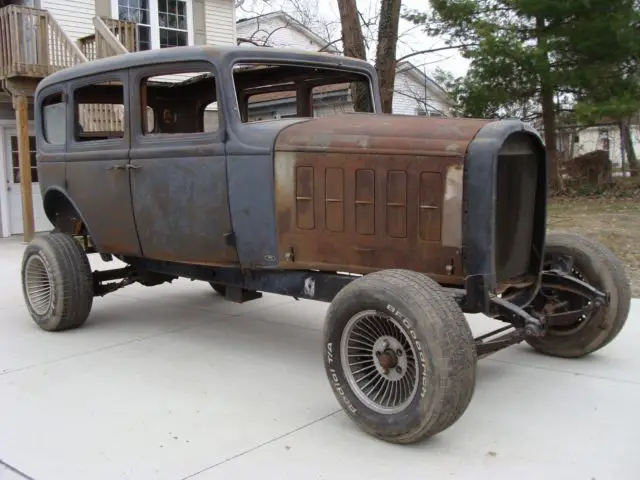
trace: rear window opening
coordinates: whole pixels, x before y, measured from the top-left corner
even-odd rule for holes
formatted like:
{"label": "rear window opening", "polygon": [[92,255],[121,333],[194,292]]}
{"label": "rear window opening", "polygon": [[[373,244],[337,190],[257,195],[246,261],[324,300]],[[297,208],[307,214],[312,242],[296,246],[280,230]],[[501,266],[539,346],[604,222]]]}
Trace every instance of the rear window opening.
{"label": "rear window opening", "polygon": [[300,117],[316,117],[357,112],[374,113],[374,102],[369,77],[361,73],[334,69],[300,65],[249,63],[239,63],[234,65],[233,74],[241,120],[245,123]]}
{"label": "rear window opening", "polygon": [[77,142],[81,142],[122,138],[124,134],[125,125],[124,92],[124,86],[120,81],[114,80],[95,83],[83,86],[75,90],[73,99],[75,108],[74,129],[74,137]]}

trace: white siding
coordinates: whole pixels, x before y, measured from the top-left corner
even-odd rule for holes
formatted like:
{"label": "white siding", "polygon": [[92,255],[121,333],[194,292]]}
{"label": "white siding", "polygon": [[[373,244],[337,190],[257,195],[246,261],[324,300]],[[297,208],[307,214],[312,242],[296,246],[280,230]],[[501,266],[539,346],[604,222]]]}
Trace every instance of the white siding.
{"label": "white siding", "polygon": [[234,4],[233,0],[205,0],[206,32],[207,44],[212,45],[235,45],[236,41],[235,14]]}
{"label": "white siding", "polygon": [[[578,134],[578,141],[574,147],[574,156],[578,156],[599,149],[603,149],[601,130],[606,131],[609,141],[609,157],[615,167],[621,166],[621,160],[622,156],[620,130],[617,126],[607,126],[599,127],[595,126],[582,130]],[[637,155],[640,155],[640,126],[636,125],[631,125],[631,136],[633,140],[634,148]],[[627,154],[625,149],[625,160]]]}
{"label": "white siding", "polygon": [[[237,38],[251,39],[261,45],[266,41],[269,46],[280,48],[290,48],[316,51],[325,46],[316,42],[289,24],[281,17],[263,17],[249,21],[237,23]],[[250,44],[243,44],[243,46],[253,46]]]}
{"label": "white siding", "polygon": [[67,35],[73,40],[95,33],[94,32],[93,18],[96,16],[94,0],[41,0],[41,5],[42,9],[48,10],[59,24]]}
{"label": "white siding", "polygon": [[[94,33],[93,18],[96,14],[95,9],[95,0],[41,0],[42,8],[48,10],[60,24],[63,29],[73,40]],[[207,40],[207,44],[218,45],[235,45],[235,13],[233,0],[205,0],[205,8]]]}
{"label": "white siding", "polygon": [[[252,40],[262,46],[266,42],[269,46],[277,48],[290,48],[317,51],[324,47],[324,43],[306,34],[289,23],[285,16],[274,16],[261,17],[238,23],[237,28],[237,35],[238,39]],[[393,114],[416,115],[418,106],[425,107],[425,86],[416,80],[416,77],[406,72],[401,71],[396,75],[393,104]],[[450,114],[449,109],[442,97],[442,92],[434,90],[433,85],[427,84],[427,103],[430,109],[437,109],[446,115]],[[247,47],[253,46],[249,41],[240,45]]]}
{"label": "white siding", "polygon": [[438,110],[446,115],[449,115],[449,110],[446,104],[442,101],[440,92],[435,92],[431,84],[427,84],[426,88],[412,76],[405,72],[400,72],[396,75],[394,88],[393,109],[393,114],[416,115],[419,107],[423,109],[427,107],[428,110],[434,109]]}

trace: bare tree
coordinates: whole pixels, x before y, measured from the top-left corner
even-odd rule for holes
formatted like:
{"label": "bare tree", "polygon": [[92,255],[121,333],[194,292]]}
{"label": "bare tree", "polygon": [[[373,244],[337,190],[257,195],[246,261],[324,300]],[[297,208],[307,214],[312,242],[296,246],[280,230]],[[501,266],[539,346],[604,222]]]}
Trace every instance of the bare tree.
{"label": "bare tree", "polygon": [[[422,43],[412,37],[413,33],[421,30],[420,26],[413,25],[401,31],[400,22],[401,0],[370,0],[366,2],[354,0],[336,0],[339,14],[339,21],[327,18],[320,13],[318,0],[237,0],[239,17],[252,17],[256,19],[257,25],[252,33],[238,38],[238,43],[248,43],[259,46],[280,46],[274,40],[278,31],[292,27],[291,20],[286,20],[286,24],[275,27],[266,25],[260,17],[273,11],[282,11],[321,38],[325,43],[317,50],[335,53],[364,60],[372,59],[378,74],[383,112],[392,113],[394,93],[398,93],[395,83],[397,65],[401,61],[420,56],[437,54],[440,58],[435,61],[424,63],[434,63],[446,59],[439,55],[453,48],[436,46],[425,48],[423,38]],[[363,87],[354,85],[352,91],[357,111],[370,111],[369,97]],[[414,92],[404,92],[399,93],[414,96]]]}
{"label": "bare tree", "polygon": [[384,113],[392,113],[394,87],[397,63],[396,58],[401,2],[400,0],[382,0],[378,33],[376,60],[376,69],[378,74],[382,109]]}
{"label": "bare tree", "polygon": [[[365,41],[360,20],[360,15],[356,4],[356,0],[339,0],[338,4],[340,15],[342,30],[342,35],[343,51],[345,56],[351,57],[363,60],[367,58],[365,45]],[[370,110],[369,97],[364,89],[359,85],[352,85],[352,93],[356,111],[366,111]]]}

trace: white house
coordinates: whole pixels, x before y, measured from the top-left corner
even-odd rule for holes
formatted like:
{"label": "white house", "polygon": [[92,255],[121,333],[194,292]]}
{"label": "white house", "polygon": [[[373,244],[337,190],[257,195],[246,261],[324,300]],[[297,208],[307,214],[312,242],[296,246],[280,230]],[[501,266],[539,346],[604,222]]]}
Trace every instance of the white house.
{"label": "white house", "polygon": [[[593,126],[580,130],[573,138],[574,143],[573,152],[574,157],[596,150],[604,150],[609,152],[609,158],[612,163],[614,168],[621,168],[623,157],[626,164],[627,153],[621,138],[621,134],[619,126],[615,123],[611,123],[607,122],[600,125]],[[636,155],[640,157],[640,124],[637,119],[631,122],[630,129],[631,137]]]}
{"label": "white house", "polygon": [[[0,39],[13,38],[21,36],[23,44],[16,46],[0,40],[0,166],[0,237],[23,233],[23,222],[18,155],[18,137],[12,99],[5,83],[11,69],[20,68],[27,60],[43,77],[57,69],[69,66],[69,58],[76,62],[90,60],[95,53],[95,37],[98,33],[95,18],[104,20],[106,25],[110,20],[135,22],[137,33],[136,49],[150,49],[184,45],[216,44],[221,45],[236,45],[236,21],[234,0],[0,0],[0,19],[11,20],[0,22]],[[52,228],[43,211],[36,171],[33,112],[29,105],[29,129],[32,172],[32,184],[35,231],[44,231]],[[19,50],[21,61],[7,62],[7,55]],[[15,34],[16,22],[20,22],[20,36]],[[46,62],[41,59],[43,50],[48,52]],[[53,54],[55,44],[58,52],[66,55]]]}
{"label": "white house", "polygon": [[[262,46],[296,48],[314,51],[325,51],[331,53],[339,53],[334,45],[284,12],[276,12],[239,20],[237,24],[237,34],[238,44],[245,47]],[[450,116],[450,109],[447,96],[444,90],[426,74],[408,61],[398,63],[396,73],[393,103],[393,114],[441,116]],[[267,118],[272,117],[278,118],[292,114],[295,110],[294,102],[282,99],[278,102],[272,101],[259,105],[252,105],[251,117]],[[351,109],[346,90],[333,92],[334,98],[333,107],[326,106],[325,108],[340,108],[344,110]]]}

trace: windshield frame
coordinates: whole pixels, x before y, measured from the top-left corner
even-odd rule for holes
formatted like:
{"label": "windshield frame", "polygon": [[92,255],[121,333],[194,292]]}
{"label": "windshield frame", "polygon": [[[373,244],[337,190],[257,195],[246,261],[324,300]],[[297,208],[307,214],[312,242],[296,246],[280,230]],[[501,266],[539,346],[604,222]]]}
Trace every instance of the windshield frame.
{"label": "windshield frame", "polygon": [[[241,127],[256,123],[265,123],[280,122],[292,119],[269,119],[258,122],[242,122],[241,106],[234,74],[236,67],[240,64],[248,64],[276,66],[292,66],[312,69],[317,68],[362,76],[363,84],[367,85],[372,110],[370,114],[377,114],[381,112],[381,107],[379,93],[377,87],[377,78],[375,70],[371,65],[363,61],[331,54],[319,54],[312,52],[291,51],[286,49],[266,49],[257,53],[258,48],[245,47],[242,51],[237,51],[227,56],[223,70],[227,78],[225,83],[231,87],[226,93],[227,111],[231,114],[227,119],[232,125]],[[301,121],[311,117],[305,117],[293,117]]]}

